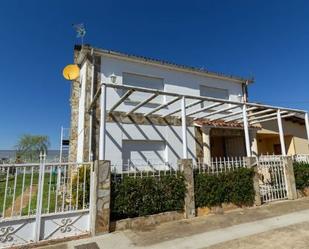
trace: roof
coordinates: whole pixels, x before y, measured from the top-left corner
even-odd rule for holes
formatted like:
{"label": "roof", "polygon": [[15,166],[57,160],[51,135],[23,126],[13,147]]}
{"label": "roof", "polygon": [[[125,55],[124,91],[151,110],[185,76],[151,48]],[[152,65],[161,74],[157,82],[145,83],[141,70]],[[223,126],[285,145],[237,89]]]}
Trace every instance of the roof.
{"label": "roof", "polygon": [[75,45],[74,49],[80,51],[82,48],[85,49],[91,50],[92,48],[98,53],[115,56],[124,57],[154,64],[167,66],[179,69],[186,70],[193,72],[205,74],[209,76],[224,78],[230,79],[243,83],[247,82],[248,83],[253,83],[255,79],[251,78],[245,78],[240,76],[230,75],[218,72],[210,71],[206,69],[192,66],[184,65],[166,61],[164,60],[158,59],[142,56],[124,53],[122,52],[93,47],[89,45]]}

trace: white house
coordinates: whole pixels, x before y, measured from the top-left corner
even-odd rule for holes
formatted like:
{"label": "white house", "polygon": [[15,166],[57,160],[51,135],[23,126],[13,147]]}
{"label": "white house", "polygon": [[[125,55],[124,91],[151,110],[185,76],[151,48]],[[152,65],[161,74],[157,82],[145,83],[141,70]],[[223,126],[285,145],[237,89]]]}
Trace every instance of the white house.
{"label": "white house", "polygon": [[178,159],[185,158],[196,160],[201,157],[205,161],[209,161],[211,157],[241,156],[258,154],[256,132],[261,128],[259,121],[264,122],[267,117],[266,113],[272,112],[268,119],[273,120],[279,109],[279,118],[289,118],[296,115],[304,115],[305,111],[267,106],[247,102],[247,87],[253,80],[223,74],[153,59],[84,46],[75,46],[75,61],[80,67],[80,79],[73,83],[71,99],[72,113],[71,123],[70,160],[86,161],[94,158],[110,160],[112,164],[137,167],[147,166],[171,166],[176,165]]}

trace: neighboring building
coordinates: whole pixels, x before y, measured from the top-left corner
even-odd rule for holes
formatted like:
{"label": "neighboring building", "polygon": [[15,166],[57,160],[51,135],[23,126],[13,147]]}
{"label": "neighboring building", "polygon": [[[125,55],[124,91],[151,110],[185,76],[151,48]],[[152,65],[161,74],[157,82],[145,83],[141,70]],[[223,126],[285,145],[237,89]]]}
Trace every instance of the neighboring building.
{"label": "neighboring building", "polygon": [[[306,131],[305,123],[303,119],[296,116],[294,117],[290,117],[283,120],[283,124],[285,136],[284,135],[285,144],[287,155],[305,154],[309,154],[308,141]],[[257,131],[257,139],[258,153],[263,155],[270,154],[281,155],[282,153],[280,143],[278,127],[277,122],[274,120],[262,123],[261,129]]]}
{"label": "neighboring building", "polygon": [[[190,158],[197,160],[202,157],[205,162],[212,157],[229,157],[244,156],[250,154],[270,154],[278,152],[277,143],[274,138],[278,133],[272,125],[272,120],[261,124],[250,121],[255,120],[254,113],[267,112],[267,110],[248,105],[249,120],[248,135],[250,139],[245,140],[244,126],[242,121],[242,105],[247,102],[247,87],[253,80],[211,72],[201,69],[174,64],[162,61],[84,46],[75,46],[75,62],[80,65],[81,71],[79,80],[72,83],[71,106],[72,110],[71,123],[70,152],[70,161],[87,161],[93,159],[103,158],[111,160],[113,164],[131,164],[135,165],[174,164],[183,156],[184,149]],[[289,113],[286,120],[282,114],[284,128],[289,127],[286,136],[286,141],[289,154],[300,153],[309,153],[304,123],[293,123],[297,118],[290,119],[293,114]],[[186,131],[186,139],[184,143],[180,104],[184,95],[188,96],[184,100],[187,118]],[[106,99],[102,100],[102,88],[101,83],[106,83]],[[226,102],[221,104],[213,102],[211,98]],[[107,124],[101,125],[103,114]],[[210,97],[206,102],[198,97]],[[101,109],[101,105],[105,105],[106,115]],[[103,132],[105,139],[101,139]],[[291,139],[293,145],[288,144]]]}

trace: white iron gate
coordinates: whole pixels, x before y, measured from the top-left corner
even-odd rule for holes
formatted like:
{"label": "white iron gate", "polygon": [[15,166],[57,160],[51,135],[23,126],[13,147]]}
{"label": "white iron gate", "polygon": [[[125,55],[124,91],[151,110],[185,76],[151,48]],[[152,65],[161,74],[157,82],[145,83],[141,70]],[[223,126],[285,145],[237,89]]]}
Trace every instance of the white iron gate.
{"label": "white iron gate", "polygon": [[259,184],[261,199],[262,203],[272,202],[273,201],[287,199],[287,195],[286,178],[285,171],[284,156],[262,156],[258,158],[258,163],[257,168],[258,166],[259,180]]}
{"label": "white iron gate", "polygon": [[6,248],[15,245],[19,245],[37,242],[43,240],[50,240],[85,234],[89,233],[90,223],[89,205],[92,165],[92,163],[45,163],[45,159],[42,158],[38,164],[12,164],[0,165],[0,248]]}

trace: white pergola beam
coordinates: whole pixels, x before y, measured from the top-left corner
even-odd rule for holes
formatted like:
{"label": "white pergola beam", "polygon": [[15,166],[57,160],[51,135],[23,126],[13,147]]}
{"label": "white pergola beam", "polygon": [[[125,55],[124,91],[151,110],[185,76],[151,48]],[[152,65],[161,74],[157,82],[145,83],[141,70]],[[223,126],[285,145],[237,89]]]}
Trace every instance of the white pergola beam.
{"label": "white pergola beam", "polygon": [[211,105],[204,107],[198,110],[192,111],[192,112],[187,114],[187,116],[191,116],[198,113],[211,109],[224,104],[225,103],[221,103],[221,102],[219,103],[215,103]]}
{"label": "white pergola beam", "polygon": [[158,96],[158,95],[159,94],[155,93],[153,94],[148,98],[140,103],[136,106],[130,111],[127,113],[126,114],[127,116],[130,115],[135,112],[135,111],[143,106]]}
{"label": "white pergola beam", "polygon": [[279,133],[281,148],[281,152],[283,156],[286,156],[286,151],[284,135],[282,121],[281,112],[279,108],[277,111],[277,118]]}
{"label": "white pergola beam", "polygon": [[121,103],[131,95],[134,91],[135,90],[131,89],[127,91],[114,105],[110,108],[109,112],[113,112]]}
{"label": "white pergola beam", "polygon": [[[198,100],[190,104],[186,105],[185,109],[186,108],[187,109],[203,102],[203,100]],[[168,116],[170,116],[181,111],[183,109],[181,108],[178,109],[167,114],[163,116],[162,117],[164,118]]]}
{"label": "white pergola beam", "polygon": [[[262,120],[263,119],[272,117],[277,115],[277,112],[275,112],[270,114],[254,117],[253,116],[250,120],[249,118],[249,121],[253,121]],[[285,114],[288,112],[286,111],[281,111],[281,114]]]}
{"label": "white pergola beam", "polygon": [[216,111],[214,111],[205,115],[203,115],[199,117],[194,118],[194,120],[201,118],[205,118],[219,113],[231,110],[236,108],[240,106],[238,105],[236,106],[228,107],[221,109],[220,109]]}
{"label": "white pergola beam", "polygon": [[[278,118],[276,117],[271,117],[273,118],[262,119],[264,120],[259,120],[252,122],[250,122],[251,125],[259,123],[261,123],[269,121],[275,120]],[[288,113],[290,114],[282,115],[281,118],[285,118],[293,116],[295,116],[295,113]]]}
{"label": "white pergola beam", "polygon": [[182,133],[183,151],[183,159],[187,159],[188,155],[187,146],[187,132],[186,115],[186,100],[184,96],[183,96],[181,100],[181,111],[182,129]]}
{"label": "white pergola beam", "polygon": [[[271,109],[265,109],[267,110],[257,111],[259,112],[254,112],[247,114],[247,118],[254,116],[255,117],[257,115],[263,114],[265,113],[272,112],[275,110]],[[240,118],[236,118],[232,121],[242,120],[242,117],[238,117]],[[250,119],[249,120],[250,122]]]}
{"label": "white pergola beam", "polygon": [[[154,89],[139,87],[113,84],[109,83],[101,83],[107,87],[118,89],[127,89],[125,90],[133,89],[138,92],[156,93],[159,95],[161,95],[179,97],[185,96],[187,100],[188,99],[191,99],[207,101],[220,103],[225,104],[233,104],[237,105],[240,103],[237,101],[226,100],[222,99],[209,97],[179,94],[170,92],[162,91]],[[304,114],[305,112],[304,110],[294,109],[281,107],[273,106],[247,102],[246,104],[248,108],[247,109],[251,107],[266,108],[275,110],[280,109],[283,111],[285,110],[287,111],[299,113]]]}
{"label": "white pergola beam", "polygon": [[159,106],[153,110],[151,111],[146,114],[145,113],[145,117],[146,117],[156,112],[165,107],[167,107],[167,106],[172,104],[182,98],[182,96],[179,96],[175,98],[166,103]]}
{"label": "white pergola beam", "polygon": [[[241,120],[240,119],[242,120],[243,118],[242,113],[243,115],[243,110],[230,114],[227,115],[219,118],[218,119],[210,120],[212,121],[220,119],[225,118],[231,117],[237,115],[241,115],[240,117],[236,117],[225,121],[229,122],[237,120]],[[246,108],[247,112],[250,111],[258,109],[258,107],[249,107],[251,108]]]}
{"label": "white pergola beam", "polygon": [[247,116],[247,108],[246,104],[243,104],[243,109],[242,107],[243,115],[243,123],[244,127],[245,141],[247,157],[251,157],[251,152],[250,139],[248,123]]}
{"label": "white pergola beam", "polygon": [[101,89],[100,108],[100,124],[99,143],[99,160],[105,160],[106,142],[106,94],[107,96],[106,92],[107,90],[105,85],[101,85]]}
{"label": "white pergola beam", "polygon": [[253,116],[254,117],[257,115],[263,114],[274,111],[273,109],[268,109],[260,111],[256,112],[253,112],[247,115],[248,118]]}

